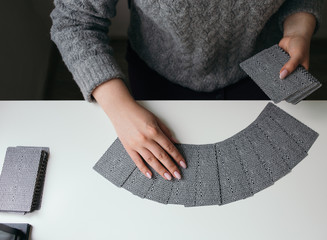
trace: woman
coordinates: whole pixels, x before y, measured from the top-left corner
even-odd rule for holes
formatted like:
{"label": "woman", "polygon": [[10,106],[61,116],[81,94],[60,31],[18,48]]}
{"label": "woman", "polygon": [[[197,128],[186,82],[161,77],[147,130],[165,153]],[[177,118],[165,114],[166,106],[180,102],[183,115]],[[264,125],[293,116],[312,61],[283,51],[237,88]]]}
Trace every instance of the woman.
{"label": "woman", "polygon": [[[302,0],[266,0],[262,1],[228,0],[219,1],[197,0],[130,0],[131,19],[128,35],[130,44],[127,56],[130,64],[129,69],[132,92],[136,99],[268,99],[250,79],[247,79],[238,64],[255,53],[279,41],[279,45],[290,54],[291,58],[280,71],[280,79],[286,78],[300,63],[308,70],[310,41],[313,34],[318,28],[323,0],[308,1]],[[152,174],[145,161],[166,180],[170,180],[174,177],[180,179],[181,175],[177,165],[186,168],[186,162],[173,144],[176,141],[168,129],[158,118],[138,104],[130,94],[123,81],[125,77],[114,59],[107,34],[110,23],[109,19],[115,16],[115,6],[118,0],[55,0],[55,8],[51,14],[53,25],[51,31],[52,39],[57,45],[69,69],[72,73],[86,100],[98,102],[112,122],[119,138],[130,156],[142,173],[151,179]]]}

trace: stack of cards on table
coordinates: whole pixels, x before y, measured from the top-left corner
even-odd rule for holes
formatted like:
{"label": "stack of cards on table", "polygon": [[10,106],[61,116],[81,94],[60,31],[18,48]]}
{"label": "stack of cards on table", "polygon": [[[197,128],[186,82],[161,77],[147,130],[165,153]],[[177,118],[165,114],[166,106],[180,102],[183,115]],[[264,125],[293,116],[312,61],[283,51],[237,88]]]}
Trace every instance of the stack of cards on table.
{"label": "stack of cards on table", "polygon": [[270,99],[277,103],[283,100],[293,104],[296,104],[321,87],[321,83],[314,77],[301,65],[298,66],[296,70],[284,79],[280,79],[280,70],[291,57],[281,48],[277,44],[271,47],[262,51],[241,63],[240,66],[256,83],[266,94]]}
{"label": "stack of cards on table", "polygon": [[7,150],[0,178],[0,211],[27,213],[40,208],[44,181],[49,153],[49,148],[45,147],[27,147],[20,146],[16,147],[8,147]]}

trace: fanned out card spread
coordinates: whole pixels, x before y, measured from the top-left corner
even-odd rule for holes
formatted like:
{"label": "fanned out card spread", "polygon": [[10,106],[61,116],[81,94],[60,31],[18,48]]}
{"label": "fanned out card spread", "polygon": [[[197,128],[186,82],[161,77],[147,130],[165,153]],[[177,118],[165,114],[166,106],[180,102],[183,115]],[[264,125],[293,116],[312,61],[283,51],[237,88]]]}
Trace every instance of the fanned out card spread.
{"label": "fanned out card spread", "polygon": [[29,147],[20,146],[16,147],[8,147],[7,149],[4,163],[0,177],[0,211],[27,213],[35,210],[40,209],[45,175],[49,153],[49,148],[45,147]]}
{"label": "fanned out card spread", "polygon": [[187,169],[181,169],[182,179],[165,180],[150,167],[154,177],[150,180],[142,174],[128,155],[118,138],[107,150],[94,167],[97,172],[117,186],[123,188],[140,197],[166,204],[180,204],[186,206],[222,205],[249,197],[258,192],[270,186],[276,181],[287,174],[303,159],[307,156],[309,150],[317,138],[319,134],[273,104],[269,102],[258,117],[247,127],[233,136],[223,141],[213,144],[200,145],[176,144],[176,146],[186,160],[188,165]]}
{"label": "fanned out card spread", "polygon": [[262,51],[241,63],[240,66],[255,82],[267,95],[274,103],[278,103],[283,100],[293,104],[296,104],[308,96],[322,86],[320,82],[307,71],[302,65],[298,66],[294,72],[282,80],[279,77],[279,72],[284,65],[291,57],[281,48],[277,44],[271,47]]}

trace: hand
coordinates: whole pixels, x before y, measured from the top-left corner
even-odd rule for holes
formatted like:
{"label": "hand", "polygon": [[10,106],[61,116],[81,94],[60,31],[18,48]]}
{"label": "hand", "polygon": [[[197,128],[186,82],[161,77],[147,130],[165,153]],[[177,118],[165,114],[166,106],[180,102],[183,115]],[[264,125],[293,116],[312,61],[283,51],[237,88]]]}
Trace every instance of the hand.
{"label": "hand", "polygon": [[129,94],[123,82],[118,79],[113,79],[101,85],[94,90],[93,95],[111,120],[119,138],[127,152],[136,165],[145,176],[151,178],[152,174],[149,168],[146,166],[145,161],[166,180],[171,180],[173,175],[176,179],[181,179],[181,173],[175,163],[186,169],[186,163],[182,156],[172,142],[176,141],[167,127],[153,114],[138,104]]}
{"label": "hand", "polygon": [[300,64],[306,69],[308,70],[309,68],[310,43],[310,39],[307,38],[303,36],[285,36],[287,37],[283,37],[279,43],[279,46],[287,52],[290,56],[290,60],[284,65],[280,71],[280,78],[283,79],[295,70],[298,66]]}
{"label": "hand", "polygon": [[316,20],[313,14],[303,12],[299,12],[291,15],[286,18],[283,25],[284,29],[284,35],[280,42],[279,41],[279,46],[289,53],[291,59],[284,65],[280,71],[280,78],[283,79],[295,70],[300,63],[305,69],[309,70],[309,60],[310,44],[313,33],[316,26]]}
{"label": "hand", "polygon": [[112,118],[112,121],[118,135],[123,145],[130,156],[142,173],[151,179],[151,172],[144,162],[143,159],[156,171],[163,177],[168,180],[171,180],[172,176],[180,179],[182,175],[172,159],[174,159],[181,167],[186,166],[185,161],[176,148],[173,143],[174,141],[171,133],[167,127],[155,116],[150,112],[135,102],[135,103],[128,106],[118,115]]}

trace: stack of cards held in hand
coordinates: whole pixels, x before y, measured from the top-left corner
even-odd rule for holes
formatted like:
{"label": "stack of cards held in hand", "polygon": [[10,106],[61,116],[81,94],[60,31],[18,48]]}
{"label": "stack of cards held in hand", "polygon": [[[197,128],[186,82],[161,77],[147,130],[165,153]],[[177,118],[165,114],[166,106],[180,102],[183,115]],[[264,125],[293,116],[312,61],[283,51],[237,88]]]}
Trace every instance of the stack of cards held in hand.
{"label": "stack of cards held in hand", "polygon": [[254,56],[246,60],[240,64],[241,68],[249,75],[274,103],[278,103],[283,100],[293,104],[296,104],[321,87],[321,83],[314,77],[301,65],[298,66],[294,72],[281,81],[280,76],[280,70],[291,57],[281,48],[277,44],[271,47],[262,51]]}
{"label": "stack of cards held in hand", "polygon": [[45,147],[27,147],[19,146],[17,147],[8,147],[7,150],[4,163],[0,177],[0,211],[28,213],[34,210],[40,209],[42,195],[47,163],[49,154],[49,148]]}
{"label": "stack of cards held in hand", "polygon": [[94,167],[96,171],[117,186],[125,189],[140,197],[166,204],[179,204],[188,207],[210,205],[222,205],[249,197],[266,188],[288,173],[303,159],[307,156],[309,150],[317,138],[319,134],[270,102],[255,120],[247,127],[233,136],[221,142],[203,145],[177,144],[176,146],[187,162],[187,169],[181,169],[182,179],[166,180],[149,166],[153,174],[153,178],[149,179],[142,174],[131,159],[118,139],[111,145]]}

